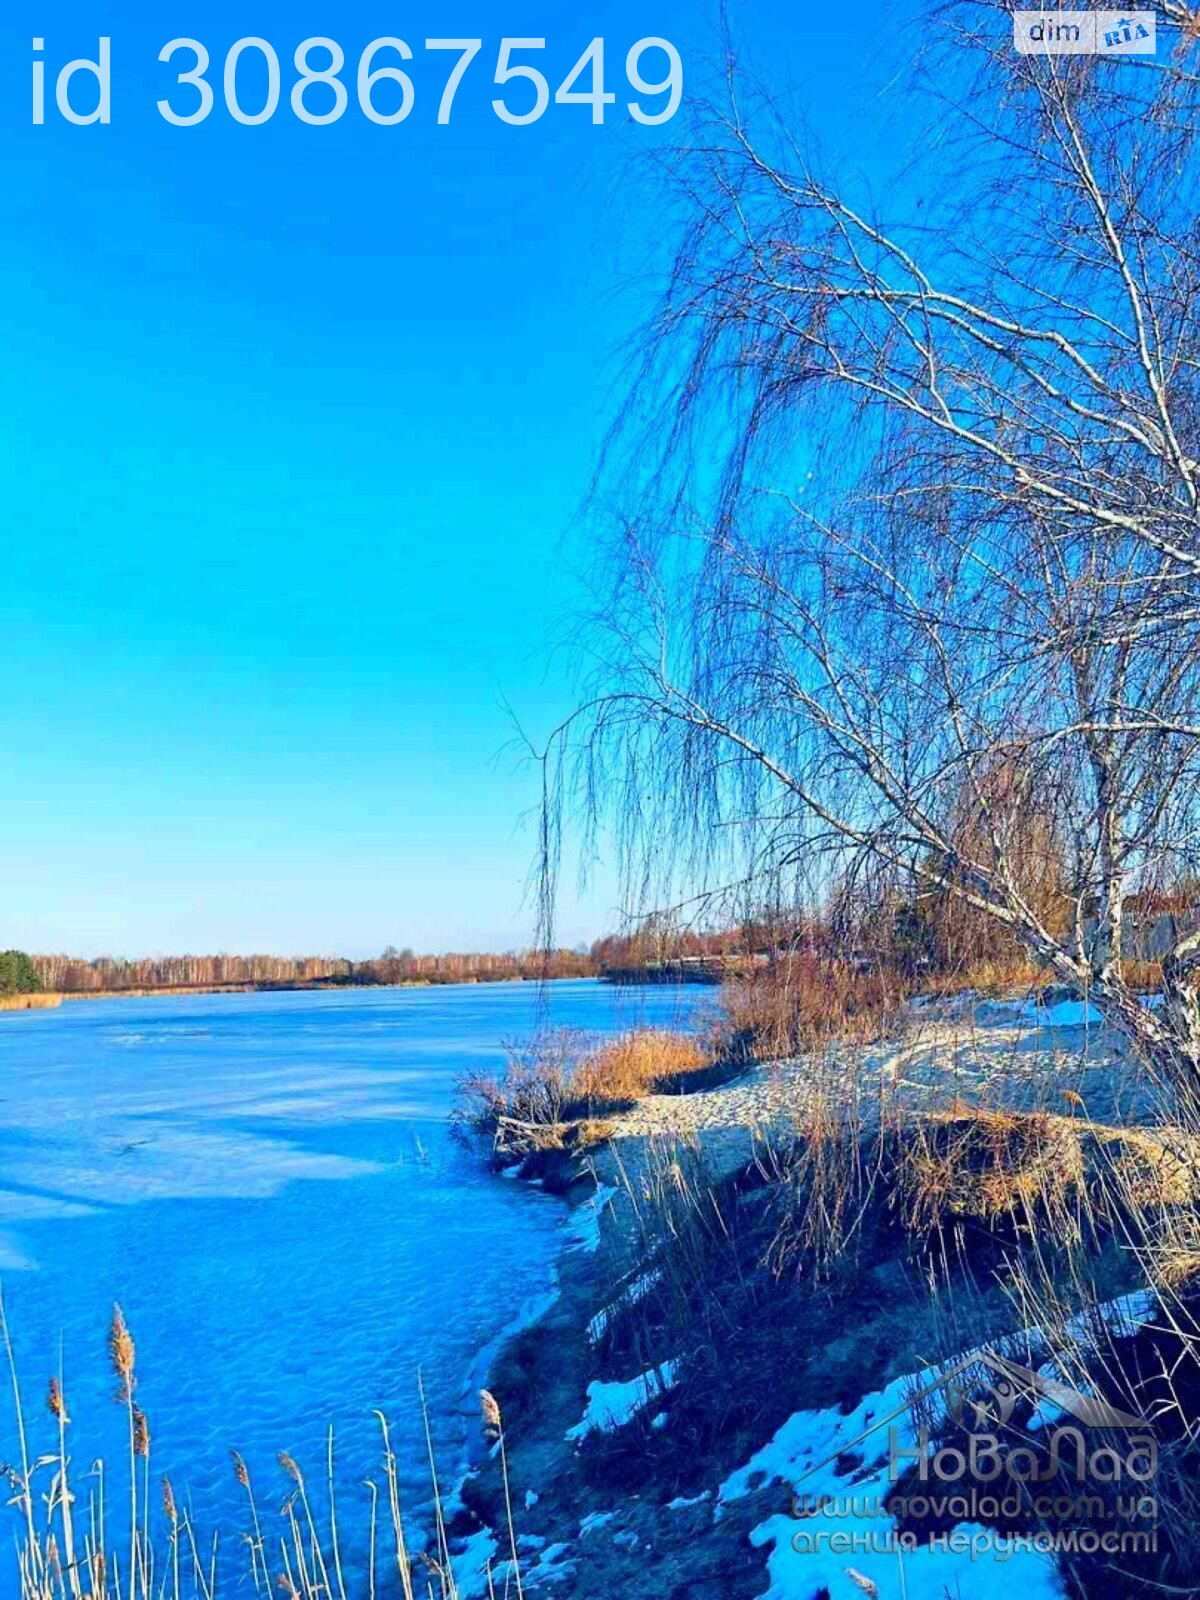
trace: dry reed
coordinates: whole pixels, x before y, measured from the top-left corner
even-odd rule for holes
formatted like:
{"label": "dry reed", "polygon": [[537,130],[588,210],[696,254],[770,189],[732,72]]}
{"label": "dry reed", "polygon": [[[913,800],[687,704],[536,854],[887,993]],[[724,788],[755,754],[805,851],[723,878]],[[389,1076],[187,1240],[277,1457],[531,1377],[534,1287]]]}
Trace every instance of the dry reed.
{"label": "dry reed", "polygon": [[[218,1560],[219,1540],[204,1544],[170,1477],[163,1475],[156,1507],[150,1491],[151,1430],[145,1412],[133,1399],[137,1381],[135,1344],[120,1307],[114,1308],[108,1339],[109,1358],[118,1379],[117,1401],[127,1410],[129,1447],[128,1520],[123,1539],[110,1530],[103,1462],[92,1466],[82,1513],[83,1538],[80,1545],[78,1489],[71,1481],[67,1434],[71,1421],[61,1374],[50,1378],[46,1410],[58,1434],[55,1449],[32,1454],[14,1349],[1,1297],[0,1332],[11,1381],[18,1445],[18,1465],[6,1469],[22,1528],[16,1545],[19,1600],[186,1600],[218,1600],[225,1570]],[[349,1600],[351,1589],[345,1557],[334,1468],[334,1435],[330,1428],[326,1451],[327,1521],[319,1524],[301,1465],[287,1450],[277,1460],[290,1488],[280,1513],[282,1530],[268,1541],[247,1463],[238,1451],[230,1452],[235,1480],[245,1492],[251,1530],[237,1533],[248,1554],[252,1592],[264,1598],[278,1591],[299,1600]],[[418,1592],[400,1504],[399,1473],[386,1418],[379,1412],[391,1538],[381,1535],[378,1484],[367,1483],[370,1501],[365,1559],[367,1600],[379,1600],[389,1589],[385,1570],[392,1564],[404,1600],[415,1600]],[[459,1600],[423,1389],[421,1393],[436,1521],[436,1552],[419,1558],[432,1576],[419,1587],[423,1600]],[[496,1420],[504,1483],[510,1554],[504,1565],[520,1599],[521,1577],[499,1406],[489,1395]]]}

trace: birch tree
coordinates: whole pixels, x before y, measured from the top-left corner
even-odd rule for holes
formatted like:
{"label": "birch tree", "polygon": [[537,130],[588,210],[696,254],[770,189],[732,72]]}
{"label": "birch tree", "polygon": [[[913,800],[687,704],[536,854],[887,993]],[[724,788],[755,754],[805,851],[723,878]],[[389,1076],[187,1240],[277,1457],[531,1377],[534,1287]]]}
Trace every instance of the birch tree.
{"label": "birch tree", "polygon": [[[1124,978],[1123,912],[1133,891],[1197,869],[1200,625],[1200,356],[1196,18],[1171,0],[1159,7],[1159,55],[1142,61],[1015,54],[1008,10],[989,3],[946,13],[956,104],[944,153],[946,198],[905,184],[878,200],[821,170],[731,67],[727,95],[673,159],[685,214],[674,270],[609,460],[621,520],[608,590],[588,641],[594,676],[578,713],[555,735],[548,758],[550,809],[570,795],[614,828],[630,883],[643,895],[766,883],[796,869],[833,875],[867,863],[985,913],[1106,1015],[1159,1068],[1200,1087],[1200,931],[1186,935],[1164,963],[1165,1005],[1148,1010]],[[1052,804],[1061,900],[1049,917],[1022,855],[1031,793]],[[970,849],[954,825],[965,796],[974,798]],[[1022,782],[990,781],[1000,766]]]}

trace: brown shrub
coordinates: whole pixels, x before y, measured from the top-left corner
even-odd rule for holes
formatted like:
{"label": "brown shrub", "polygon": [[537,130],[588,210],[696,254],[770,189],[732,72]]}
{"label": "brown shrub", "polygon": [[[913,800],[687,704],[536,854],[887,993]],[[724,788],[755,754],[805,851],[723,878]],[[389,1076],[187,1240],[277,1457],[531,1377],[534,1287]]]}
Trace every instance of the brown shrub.
{"label": "brown shrub", "polygon": [[882,973],[861,971],[845,960],[823,958],[809,954],[795,954],[742,973],[727,982],[721,991],[725,1018],[719,1033],[719,1052],[730,1059],[776,1059],[801,1053],[813,1044],[835,1038],[862,1042],[879,1036],[895,1013],[904,993],[897,978]]}

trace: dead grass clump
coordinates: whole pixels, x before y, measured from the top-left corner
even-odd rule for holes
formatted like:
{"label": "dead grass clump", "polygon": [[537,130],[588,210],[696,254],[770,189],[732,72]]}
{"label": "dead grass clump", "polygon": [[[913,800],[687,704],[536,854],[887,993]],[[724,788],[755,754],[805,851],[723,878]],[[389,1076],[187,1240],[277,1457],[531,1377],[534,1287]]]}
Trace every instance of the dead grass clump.
{"label": "dead grass clump", "polygon": [[881,1143],[878,1133],[868,1134],[864,1101],[852,1053],[831,1052],[813,1057],[806,1104],[792,1140],[778,1149],[766,1146],[759,1160],[772,1189],[777,1222],[766,1262],[777,1276],[844,1277],[855,1270],[855,1258],[864,1241],[863,1228],[881,1177]]}
{"label": "dead grass clump", "polygon": [[615,1133],[616,1125],[613,1121],[601,1118],[583,1118],[571,1125],[571,1147],[580,1150],[588,1150],[607,1143]]}
{"label": "dead grass clump", "polygon": [[[785,1309],[792,1286],[783,1291],[760,1266],[769,1238],[763,1175],[755,1165],[722,1176],[697,1143],[666,1138],[648,1140],[633,1166],[625,1167],[618,1151],[618,1180],[631,1226],[629,1248],[609,1261],[614,1276],[604,1285],[590,1331],[599,1370],[617,1376],[678,1362],[682,1375],[658,1407],[642,1409],[622,1428],[591,1433],[579,1452],[587,1480],[611,1493],[615,1484],[637,1492],[645,1483],[686,1493],[696,1489],[717,1458],[733,1460],[784,1418],[790,1390],[783,1376],[796,1321]],[[655,1409],[667,1412],[671,1422],[660,1431],[652,1424]]]}
{"label": "dead grass clump", "polygon": [[526,1048],[509,1048],[506,1065],[501,1073],[471,1072],[459,1080],[452,1129],[463,1140],[476,1137],[490,1143],[494,1157],[500,1164],[515,1161],[535,1152],[562,1149],[565,1137],[565,1107],[575,1060],[574,1042],[570,1034],[561,1032],[547,1032]]}
{"label": "dead grass clump", "polygon": [[1044,1114],[1023,1115],[995,1112],[950,1113],[917,1119],[902,1131],[898,1144],[893,1199],[911,1232],[928,1233],[950,1217],[969,1217],[987,1223],[1016,1214],[1031,1216],[1040,1209],[1059,1220],[1084,1186],[1084,1158],[1074,1123]]}
{"label": "dead grass clump", "polygon": [[1200,1250],[1190,1249],[1175,1253],[1167,1253],[1156,1262],[1156,1281],[1159,1286],[1177,1295],[1186,1295],[1192,1299],[1200,1282]]}
{"label": "dead grass clump", "polygon": [[505,1165],[550,1152],[577,1152],[605,1141],[613,1132],[607,1117],[654,1093],[682,1093],[704,1088],[730,1074],[731,1068],[715,1061],[710,1050],[696,1037],[663,1029],[636,1029],[603,1041],[567,1031],[547,1033],[526,1047],[511,1050],[503,1074],[473,1073],[460,1080],[454,1124],[457,1133],[487,1140],[498,1164]]}
{"label": "dead grass clump", "polygon": [[683,1092],[693,1076],[707,1072],[713,1061],[693,1036],[659,1029],[636,1029],[600,1044],[584,1054],[571,1075],[572,1097],[585,1100],[589,1106],[601,1108],[638,1100],[651,1093]]}
{"label": "dead grass clump", "polygon": [[1081,1131],[1092,1170],[1126,1209],[1151,1214],[1159,1208],[1183,1208],[1196,1202],[1200,1177],[1200,1144],[1194,1135],[1173,1127],[1146,1129],[1131,1127],[1121,1128],[1089,1123]]}
{"label": "dead grass clump", "polygon": [[1049,1227],[1061,1242],[1136,1220],[1138,1234],[1148,1239],[1162,1230],[1162,1213],[1192,1206],[1197,1196],[1200,1144],[1182,1130],[1114,1127],[1081,1119],[1047,1114],[959,1109],[914,1120],[893,1137],[893,1201],[910,1231],[927,1234],[955,1219],[968,1219],[991,1227],[1004,1220],[1026,1229]]}

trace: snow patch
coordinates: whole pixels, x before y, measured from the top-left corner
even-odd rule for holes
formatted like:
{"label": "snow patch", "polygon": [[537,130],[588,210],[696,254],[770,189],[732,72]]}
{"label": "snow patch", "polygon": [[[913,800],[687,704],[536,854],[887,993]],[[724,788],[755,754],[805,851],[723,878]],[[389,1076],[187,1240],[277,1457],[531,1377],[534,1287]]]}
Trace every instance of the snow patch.
{"label": "snow patch", "polygon": [[462,1600],[473,1600],[473,1597],[488,1594],[489,1578],[498,1548],[495,1534],[489,1528],[483,1528],[466,1540],[463,1550],[450,1559],[457,1588]]}
{"label": "snow patch", "polygon": [[710,1497],[710,1491],[706,1490],[692,1497],[677,1497],[667,1503],[666,1510],[681,1510],[707,1501]]}
{"label": "snow patch", "polygon": [[[794,1413],[744,1466],[728,1476],[718,1489],[718,1506],[740,1498],[772,1480],[794,1483],[805,1478],[805,1495],[832,1494],[844,1481],[833,1460],[819,1472],[812,1469],[853,1446],[863,1457],[866,1466],[882,1464],[888,1452],[887,1419],[892,1419],[906,1444],[912,1444],[910,1399],[923,1385],[907,1375],[866,1396],[852,1411],[844,1413],[836,1408]],[[859,1438],[874,1428],[878,1430],[864,1439]]]}
{"label": "snow patch", "polygon": [[[569,1547],[564,1543],[557,1543],[549,1546],[543,1551],[536,1565],[522,1575],[526,1589],[545,1583],[555,1583],[565,1580],[575,1573],[575,1564],[564,1559],[569,1553]],[[512,1595],[511,1583],[505,1591],[497,1590],[497,1596],[502,1592]]]}
{"label": "snow patch", "polygon": [[587,1407],[580,1422],[566,1432],[566,1439],[582,1439],[590,1432],[616,1429],[627,1422],[649,1403],[656,1400],[676,1383],[678,1375],[678,1362],[668,1361],[629,1380],[609,1382],[594,1380],[589,1383]]}
{"label": "snow patch", "polygon": [[579,1535],[584,1536],[613,1521],[616,1517],[616,1512],[595,1512],[587,1515],[579,1522]]}
{"label": "snow patch", "polygon": [[[1099,1027],[1103,1025],[1103,1014],[1096,1006],[1078,999],[1066,999],[1044,1006],[1036,995],[1014,1009],[1001,1002],[997,1003],[995,1009],[1001,1012],[1010,1011],[1016,1021],[1043,1027],[1061,1028]],[[1139,996],[1140,1003],[1148,1010],[1158,1010],[1164,1001],[1161,994]]]}
{"label": "snow patch", "polygon": [[1094,1006],[1078,1000],[1065,1000],[1047,1007],[1041,1007],[1034,1001],[1026,1002],[1023,1015],[1038,1025],[1059,1028],[1093,1027],[1102,1025],[1103,1016]]}

